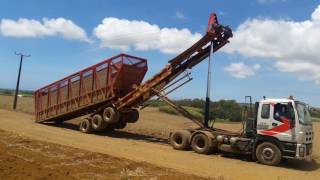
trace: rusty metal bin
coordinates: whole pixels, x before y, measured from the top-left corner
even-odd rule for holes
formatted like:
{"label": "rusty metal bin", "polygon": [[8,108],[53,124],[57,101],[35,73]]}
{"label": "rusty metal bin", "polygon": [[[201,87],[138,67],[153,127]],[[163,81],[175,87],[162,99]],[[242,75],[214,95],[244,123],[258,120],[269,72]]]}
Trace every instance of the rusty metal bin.
{"label": "rusty metal bin", "polygon": [[39,89],[35,93],[35,116],[36,122],[53,121],[57,120],[62,121],[68,120],[77,117],[94,112],[95,109],[104,104],[108,103],[111,99],[120,98],[132,91],[135,85],[140,85],[147,71],[147,63],[146,59],[140,58],[125,54],[119,54],[87,68]]}

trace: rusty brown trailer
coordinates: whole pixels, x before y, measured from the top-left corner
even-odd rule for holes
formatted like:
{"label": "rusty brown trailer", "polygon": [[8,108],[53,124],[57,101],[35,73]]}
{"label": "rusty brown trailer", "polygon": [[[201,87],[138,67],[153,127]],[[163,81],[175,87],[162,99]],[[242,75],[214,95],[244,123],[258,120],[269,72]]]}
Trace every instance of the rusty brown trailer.
{"label": "rusty brown trailer", "polygon": [[53,121],[63,121],[78,117],[87,114],[93,113],[96,109],[109,103],[113,100],[120,98],[132,91],[134,86],[138,86],[142,81],[147,70],[147,63],[146,59],[125,54],[119,54],[119,55],[112,57],[92,66],[89,67],[37,90],[35,93],[35,116],[36,122]]}

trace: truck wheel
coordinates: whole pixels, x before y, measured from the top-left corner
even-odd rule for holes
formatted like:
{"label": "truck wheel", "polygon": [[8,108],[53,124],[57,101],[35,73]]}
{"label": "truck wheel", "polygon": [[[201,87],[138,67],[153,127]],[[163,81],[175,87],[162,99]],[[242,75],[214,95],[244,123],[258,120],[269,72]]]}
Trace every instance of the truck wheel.
{"label": "truck wheel", "polygon": [[275,144],[268,142],[264,142],[260,144],[259,144],[256,150],[256,156],[259,162],[266,165],[270,165],[274,166],[279,164],[281,160],[282,154],[280,150]]}
{"label": "truck wheel", "polygon": [[115,112],[115,109],[111,107],[108,107],[104,109],[103,114],[103,119],[106,123],[111,124],[112,124],[116,123],[119,119],[119,114],[116,110]]}
{"label": "truck wheel", "polygon": [[100,130],[105,128],[107,124],[105,123],[107,122],[104,122],[101,116],[102,115],[96,114],[92,117],[91,123],[92,121],[92,128],[95,130]]}
{"label": "truck wheel", "polygon": [[87,119],[83,119],[80,123],[79,128],[81,132],[86,133],[90,133],[92,130],[90,121]]}
{"label": "truck wheel", "polygon": [[132,109],[130,112],[125,115],[126,121],[130,123],[134,123],[138,121],[139,117],[139,111],[136,109]]}
{"label": "truck wheel", "polygon": [[191,135],[192,134],[188,131],[184,131],[184,130],[182,131],[177,131],[172,134],[170,138],[170,143],[174,149],[181,150],[186,150],[190,147],[189,144],[189,139]]}
{"label": "truck wheel", "polygon": [[209,138],[205,134],[201,133],[197,134],[192,138],[191,146],[194,151],[201,154],[208,154],[212,152],[213,148],[210,144],[211,144]]}

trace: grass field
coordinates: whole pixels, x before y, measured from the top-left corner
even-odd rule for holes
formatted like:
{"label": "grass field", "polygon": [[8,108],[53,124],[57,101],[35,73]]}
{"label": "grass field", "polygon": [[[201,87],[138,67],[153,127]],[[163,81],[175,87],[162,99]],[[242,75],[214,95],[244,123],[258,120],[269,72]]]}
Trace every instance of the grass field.
{"label": "grass field", "polygon": [[[194,116],[198,119],[203,119],[203,113],[202,109],[198,108],[190,107],[186,106],[182,106],[186,109]],[[159,106],[158,109],[160,112],[164,112],[169,114],[178,115],[179,115],[179,112],[170,106]]]}
{"label": "grass field", "polygon": [[314,122],[320,122],[320,118],[317,118],[313,117],[312,120]]}
{"label": "grass field", "polygon": [[[32,97],[19,97],[17,103],[17,111],[19,111],[31,114],[34,112],[34,98]],[[6,95],[0,95],[0,108],[5,109],[12,110],[13,106],[14,96]]]}

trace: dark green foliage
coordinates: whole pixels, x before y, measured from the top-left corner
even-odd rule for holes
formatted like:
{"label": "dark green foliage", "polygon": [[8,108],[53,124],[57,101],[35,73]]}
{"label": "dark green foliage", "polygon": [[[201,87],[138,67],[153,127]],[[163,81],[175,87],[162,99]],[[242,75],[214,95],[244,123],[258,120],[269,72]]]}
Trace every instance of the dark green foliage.
{"label": "dark green foliage", "polygon": [[[15,90],[11,89],[1,89],[0,87],[0,94],[5,95],[13,95],[15,94]],[[33,96],[33,94],[34,92],[30,90],[20,90],[19,93],[20,94],[24,96],[28,96],[29,97]]]}
{"label": "dark green foliage", "polygon": [[13,93],[13,91],[5,89],[6,90],[2,90],[1,93],[5,95],[12,95]]}
{"label": "dark green foliage", "polygon": [[[210,109],[210,119],[222,119],[236,122],[241,121],[241,117],[243,106],[238,103],[234,100],[221,100],[217,102],[211,102]],[[187,110],[195,112],[191,114],[196,114],[197,117],[201,117],[202,120],[203,118],[203,114],[205,102],[203,99],[184,99],[180,100],[175,100],[174,102],[182,106],[187,107]],[[161,107],[163,106],[167,106],[167,104],[161,101],[149,100],[151,101],[146,102],[146,104],[150,104],[150,106],[155,107],[160,107],[159,110],[165,112],[172,114],[177,114],[177,112],[173,109],[169,107]]]}
{"label": "dark green foliage", "polygon": [[231,121],[237,122],[241,121],[242,107],[234,100],[220,100],[220,101],[212,103],[210,111],[210,117],[212,118],[227,119]]}
{"label": "dark green foliage", "polygon": [[316,108],[312,107],[308,110],[310,111],[310,115],[313,117],[320,118],[320,108]]}

